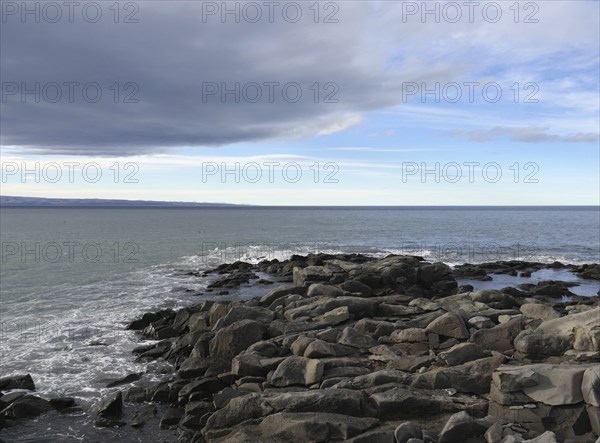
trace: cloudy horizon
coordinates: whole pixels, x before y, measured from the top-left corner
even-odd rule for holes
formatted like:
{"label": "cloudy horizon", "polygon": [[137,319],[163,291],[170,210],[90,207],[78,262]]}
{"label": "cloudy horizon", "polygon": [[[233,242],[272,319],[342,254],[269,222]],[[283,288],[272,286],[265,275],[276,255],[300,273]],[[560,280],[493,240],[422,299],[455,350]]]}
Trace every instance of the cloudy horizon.
{"label": "cloudy horizon", "polygon": [[84,3],[72,9],[59,2],[2,2],[0,24],[2,194],[59,198],[96,198],[299,205],[596,205],[600,202],[599,2],[583,0],[567,2],[435,2],[160,2]]}

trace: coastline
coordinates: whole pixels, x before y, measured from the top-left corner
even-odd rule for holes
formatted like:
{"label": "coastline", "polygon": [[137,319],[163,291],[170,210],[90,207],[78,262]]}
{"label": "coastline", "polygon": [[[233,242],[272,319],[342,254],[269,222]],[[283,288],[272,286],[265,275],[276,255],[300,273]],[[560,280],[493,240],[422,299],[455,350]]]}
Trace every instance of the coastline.
{"label": "coastline", "polygon": [[[457,278],[487,279],[490,273],[526,275],[541,269],[561,268],[566,265],[511,261],[451,268],[410,256],[371,257],[355,254],[338,256],[319,254],[251,264],[240,262],[222,265],[207,273],[218,276],[208,288],[214,295],[254,282],[265,287],[260,297],[229,302],[207,301],[181,309],[147,313],[128,326],[155,342],[134,351],[140,361],[163,359],[173,364],[177,372],[153,386],[135,385],[140,375],[130,374],[112,386],[120,386],[88,412],[98,426],[168,429],[181,442],[304,441],[406,442],[411,437],[422,441],[459,442],[489,434],[500,437],[533,438],[546,431],[555,433],[558,441],[593,442],[600,432],[600,305],[598,297],[581,297],[571,293],[567,282],[545,282],[500,290],[473,291],[473,287],[458,287]],[[27,403],[35,402],[42,413],[58,408],[25,395],[8,398],[0,396],[4,425],[12,424]],[[585,278],[600,279],[600,265],[565,266]],[[68,413],[74,405],[65,400],[59,405]],[[12,385],[2,382],[3,391]]]}

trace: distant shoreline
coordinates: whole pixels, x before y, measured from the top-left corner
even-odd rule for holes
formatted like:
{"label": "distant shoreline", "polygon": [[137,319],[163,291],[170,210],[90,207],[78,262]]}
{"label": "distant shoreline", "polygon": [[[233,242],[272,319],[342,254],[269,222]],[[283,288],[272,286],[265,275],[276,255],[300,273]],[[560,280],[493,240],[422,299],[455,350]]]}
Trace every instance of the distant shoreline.
{"label": "distant shoreline", "polygon": [[399,209],[436,210],[546,210],[558,209],[579,210],[600,210],[600,205],[513,205],[509,206],[503,205],[488,205],[474,206],[470,205],[460,206],[448,206],[426,205],[419,206],[411,205],[393,205],[383,206],[379,205],[367,206],[352,206],[344,205],[336,206],[322,205],[318,206],[308,205],[264,205],[199,202],[179,202],[140,200],[100,199],[71,199],[6,196],[0,196],[0,207],[40,208],[163,208],[194,209],[205,208],[210,209],[215,208],[248,209],[321,209],[342,210],[346,209],[359,210],[395,210]]}

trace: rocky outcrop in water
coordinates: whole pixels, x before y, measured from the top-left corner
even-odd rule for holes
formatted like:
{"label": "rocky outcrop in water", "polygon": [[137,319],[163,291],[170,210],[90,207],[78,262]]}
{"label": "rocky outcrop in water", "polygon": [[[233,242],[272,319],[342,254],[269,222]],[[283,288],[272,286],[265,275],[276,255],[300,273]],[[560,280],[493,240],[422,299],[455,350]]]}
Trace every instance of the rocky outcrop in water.
{"label": "rocky outcrop in water", "polygon": [[[381,259],[356,255],[331,255],[319,254],[251,265],[237,262],[206,274],[230,289],[269,274],[273,285],[258,297],[243,301],[207,301],[182,309],[148,313],[128,326],[154,342],[133,350],[138,361],[165,360],[172,363],[177,373],[168,379],[151,385],[137,384],[137,373],[112,383],[133,382],[133,387],[116,389],[93,409],[97,425],[143,427],[158,421],[161,429],[172,429],[180,442],[280,442],[427,443],[596,442],[599,432],[600,304],[597,297],[575,297],[571,301],[539,291],[539,286],[476,291],[457,285],[456,274],[464,275],[466,267],[456,273],[444,264],[427,262],[417,257],[391,256]],[[535,265],[499,262],[496,269],[528,271]],[[126,418],[121,414],[123,405],[137,411]],[[552,287],[567,288],[555,281]]]}

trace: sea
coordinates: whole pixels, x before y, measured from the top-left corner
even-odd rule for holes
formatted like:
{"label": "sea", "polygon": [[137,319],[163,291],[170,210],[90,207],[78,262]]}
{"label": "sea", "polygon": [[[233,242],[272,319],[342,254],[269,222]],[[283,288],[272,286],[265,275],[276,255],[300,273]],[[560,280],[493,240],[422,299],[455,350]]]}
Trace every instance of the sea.
{"label": "sea", "polygon": [[[0,377],[29,373],[35,381],[38,395],[48,397],[73,396],[84,411],[110,391],[105,384],[129,373],[150,370],[144,377],[149,382],[173,369],[158,362],[147,364],[136,363],[131,352],[142,340],[124,326],[146,311],[181,307],[209,299],[238,299],[256,296],[270,288],[245,288],[223,296],[204,293],[209,279],[190,275],[190,271],[208,270],[226,262],[241,260],[255,263],[265,259],[287,259],[293,254],[319,253],[360,253],[383,257],[389,254],[416,255],[453,265],[504,260],[519,260],[576,264],[600,263],[600,207],[251,207],[187,208],[1,207],[0,212]],[[89,417],[83,413],[67,416],[42,417],[21,426],[0,430],[0,439],[7,441],[40,442],[121,441],[170,441],[172,432],[129,428],[97,429]],[[599,292],[600,282],[582,280],[568,270],[542,270],[529,277],[494,276],[489,282],[465,281],[482,290],[552,279],[580,283],[571,290],[578,295],[593,296]]]}

